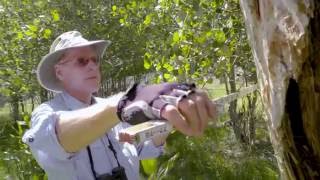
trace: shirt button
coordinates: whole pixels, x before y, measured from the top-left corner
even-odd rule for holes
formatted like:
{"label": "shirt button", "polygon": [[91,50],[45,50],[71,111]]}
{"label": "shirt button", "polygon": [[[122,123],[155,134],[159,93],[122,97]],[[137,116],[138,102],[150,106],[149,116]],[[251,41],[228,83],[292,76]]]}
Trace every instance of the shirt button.
{"label": "shirt button", "polygon": [[34,138],[33,137],[29,137],[28,140],[30,143],[34,141]]}

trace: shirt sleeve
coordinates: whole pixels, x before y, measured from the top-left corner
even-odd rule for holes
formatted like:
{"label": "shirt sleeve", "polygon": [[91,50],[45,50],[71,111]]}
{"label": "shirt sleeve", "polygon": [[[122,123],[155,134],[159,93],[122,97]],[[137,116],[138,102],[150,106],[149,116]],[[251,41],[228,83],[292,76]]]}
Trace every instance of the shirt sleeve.
{"label": "shirt sleeve", "polygon": [[66,160],[72,157],[73,153],[66,152],[60,144],[58,140],[55,127],[56,127],[56,123],[60,115],[56,112],[54,112],[50,106],[46,104],[40,106],[32,113],[31,122],[31,127],[24,135],[22,139],[24,143],[28,144],[34,155],[40,162],[44,152],[46,156],[50,156],[58,160]]}
{"label": "shirt sleeve", "polygon": [[140,144],[139,144],[136,146],[138,154],[140,160],[145,159],[151,158],[155,158],[163,154],[164,150],[164,146],[163,145],[156,147],[152,141],[153,140],[149,140],[144,142]]}

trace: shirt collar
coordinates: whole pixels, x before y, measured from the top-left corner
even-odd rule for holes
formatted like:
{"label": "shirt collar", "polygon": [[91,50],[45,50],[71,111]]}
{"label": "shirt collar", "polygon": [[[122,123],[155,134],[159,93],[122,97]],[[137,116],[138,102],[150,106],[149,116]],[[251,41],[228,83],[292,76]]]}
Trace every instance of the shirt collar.
{"label": "shirt collar", "polygon": [[[84,108],[90,106],[90,105],[84,103],[75,98],[65,91],[63,91],[61,95],[62,95],[63,100],[65,103],[68,109],[69,108],[70,110],[74,110]],[[92,95],[92,104],[96,103],[96,101],[94,97]]]}

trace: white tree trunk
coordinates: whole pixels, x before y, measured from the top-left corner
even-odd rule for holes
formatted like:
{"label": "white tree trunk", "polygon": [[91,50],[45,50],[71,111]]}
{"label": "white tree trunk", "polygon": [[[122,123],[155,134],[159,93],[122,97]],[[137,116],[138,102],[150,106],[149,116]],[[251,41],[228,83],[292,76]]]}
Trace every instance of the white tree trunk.
{"label": "white tree trunk", "polygon": [[275,151],[282,179],[320,179],[320,52],[320,2],[309,0],[240,0],[241,6],[244,16],[246,22],[247,32],[257,68],[260,90],[264,102],[265,110],[267,114],[271,140]]}

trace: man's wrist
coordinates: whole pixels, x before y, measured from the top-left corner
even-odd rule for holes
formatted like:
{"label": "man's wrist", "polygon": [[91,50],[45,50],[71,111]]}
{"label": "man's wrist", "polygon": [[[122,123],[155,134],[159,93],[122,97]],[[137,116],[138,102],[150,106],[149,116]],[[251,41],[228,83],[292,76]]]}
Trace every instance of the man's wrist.
{"label": "man's wrist", "polygon": [[118,109],[118,105],[120,100],[124,95],[125,93],[123,92],[121,92],[117,94],[109,97],[106,100],[106,106],[104,107],[108,108],[112,115],[119,121],[121,121],[121,120],[117,114]]}

